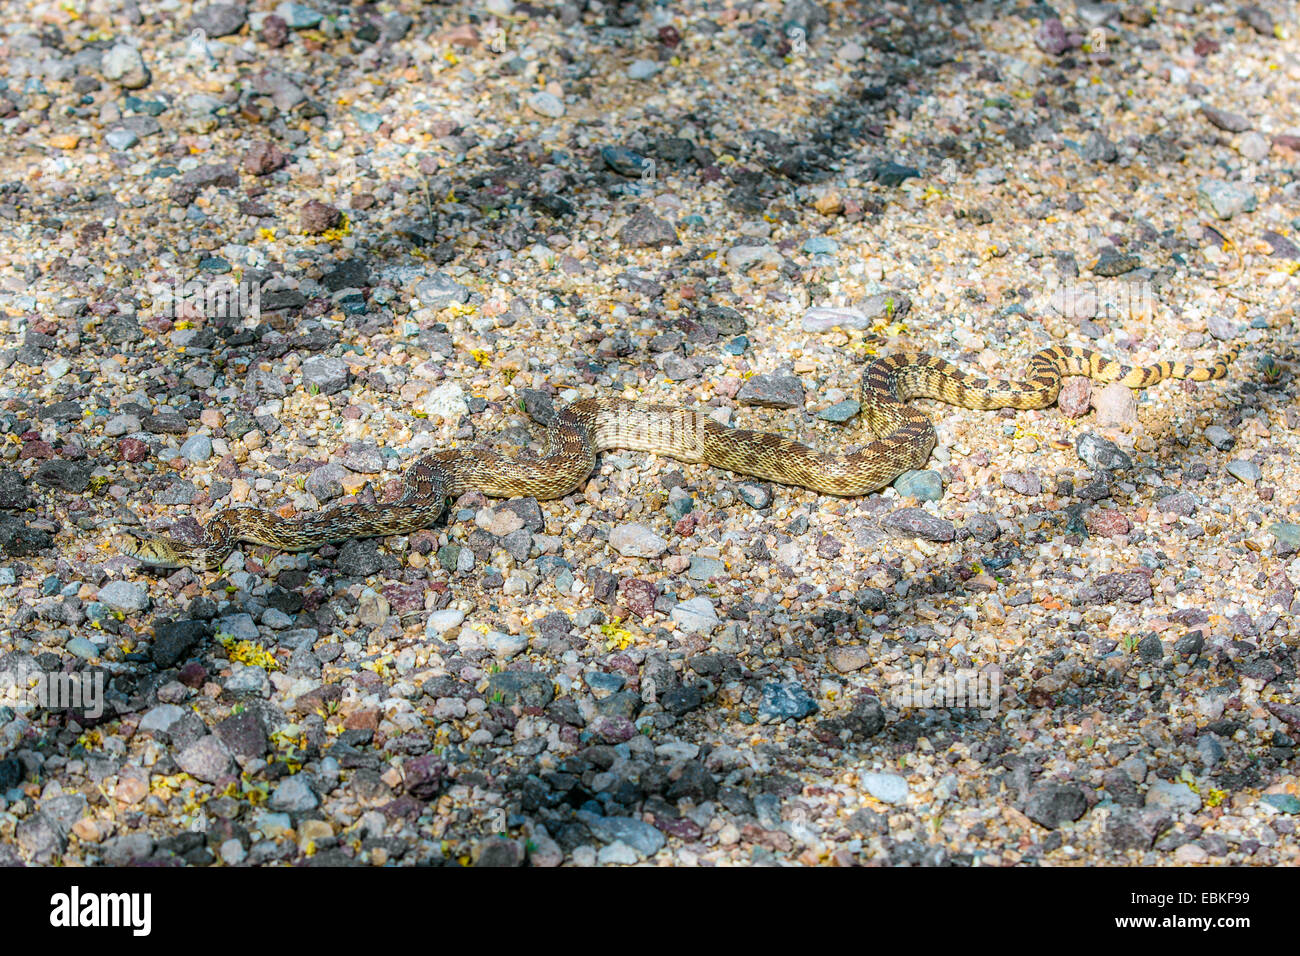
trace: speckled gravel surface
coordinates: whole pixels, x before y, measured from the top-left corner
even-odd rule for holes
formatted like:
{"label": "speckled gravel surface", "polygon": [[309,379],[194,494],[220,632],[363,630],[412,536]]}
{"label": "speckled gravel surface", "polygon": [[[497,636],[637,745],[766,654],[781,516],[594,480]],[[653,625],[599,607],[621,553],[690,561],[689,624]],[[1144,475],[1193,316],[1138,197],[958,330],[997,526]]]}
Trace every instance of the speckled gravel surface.
{"label": "speckled gravel surface", "polygon": [[[0,34],[0,861],[39,863],[609,865],[1296,864],[1300,529],[1295,317],[1300,217],[1300,29],[1292,5],[1110,4],[570,3],[194,4],[33,3]],[[581,395],[619,394],[706,408],[720,421],[776,430],[834,448],[860,441],[855,396],[869,331],[984,371],[1010,371],[1049,343],[1088,345],[1132,365],[1167,357],[1208,362],[1232,339],[1244,347],[1224,382],[1163,383],[1140,394],[1071,381],[1056,408],[988,413],[926,404],[941,438],[928,467],[865,499],[833,499],[637,453],[607,452],[577,494],[552,502],[459,499],[439,528],[294,555],[248,547],[215,573],[150,573],[106,545],[115,528],[190,534],[218,508],[254,504],[286,516],[395,494],[403,469],[424,452],[460,443],[534,452],[553,409]],[[92,705],[59,710],[49,691],[81,680]]]}

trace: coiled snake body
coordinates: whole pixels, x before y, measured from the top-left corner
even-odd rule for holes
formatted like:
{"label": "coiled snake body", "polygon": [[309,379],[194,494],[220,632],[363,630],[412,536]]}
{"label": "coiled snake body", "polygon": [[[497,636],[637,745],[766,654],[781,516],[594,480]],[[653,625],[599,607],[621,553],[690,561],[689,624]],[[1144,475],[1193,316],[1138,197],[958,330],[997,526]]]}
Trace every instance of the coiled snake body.
{"label": "coiled snake body", "polygon": [[149,566],[209,568],[220,564],[240,540],[294,552],[355,538],[403,534],[431,526],[442,515],[446,500],[474,489],[492,497],[531,496],[547,500],[573,492],[591,472],[598,452],[614,448],[652,452],[690,463],[705,463],[741,474],[837,496],[860,496],[888,485],[903,472],[923,466],[937,439],[929,418],[906,403],[919,396],[974,409],[1039,409],[1055,403],[1064,376],[1078,375],[1140,389],[1171,377],[1202,381],[1224,377],[1238,350],[1234,345],[1209,368],[1164,361],[1147,367],[1125,367],[1088,349],[1054,346],[1032,355],[1024,382],[975,376],[936,356],[907,352],[870,360],[860,388],[861,414],[874,439],[851,455],[823,452],[779,435],[726,427],[699,411],[666,405],[636,403],[613,397],[580,399],[561,409],[549,426],[544,455],[508,457],[486,449],[448,449],[422,457],[405,472],[403,495],[389,503],[349,504],[291,519],[254,508],[224,509],[207,522],[200,543],[188,544],[165,537],[140,538],[124,532],[116,536],[116,548]]}

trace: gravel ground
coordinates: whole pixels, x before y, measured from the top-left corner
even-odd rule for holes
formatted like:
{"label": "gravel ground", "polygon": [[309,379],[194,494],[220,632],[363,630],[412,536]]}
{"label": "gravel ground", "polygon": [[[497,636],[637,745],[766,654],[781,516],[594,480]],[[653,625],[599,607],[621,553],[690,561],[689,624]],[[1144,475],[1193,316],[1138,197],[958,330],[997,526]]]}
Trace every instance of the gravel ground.
{"label": "gravel ground", "polygon": [[[1110,4],[571,3],[194,4],[32,3],[0,32],[0,803],[0,860],[28,863],[702,865],[1295,864],[1299,514],[1294,326],[1300,219],[1300,29],[1292,5]],[[1071,382],[1057,408],[992,414],[925,403],[941,434],[930,464],[877,495],[844,501],[634,453],[607,453],[581,491],[559,501],[459,499],[439,528],[292,556],[249,547],[215,573],[151,574],[106,545],[115,527],[190,534],[218,508],[253,504],[288,515],[391,494],[415,457],[455,443],[534,451],[553,408],[582,395],[615,394],[672,402],[833,447],[859,441],[854,396],[869,330],[986,371],[1008,370],[1049,343],[1087,345],[1127,362],[1212,358],[1232,339],[1244,346],[1226,381],[1125,390]],[[102,708],[38,706],[60,675],[103,685]]]}

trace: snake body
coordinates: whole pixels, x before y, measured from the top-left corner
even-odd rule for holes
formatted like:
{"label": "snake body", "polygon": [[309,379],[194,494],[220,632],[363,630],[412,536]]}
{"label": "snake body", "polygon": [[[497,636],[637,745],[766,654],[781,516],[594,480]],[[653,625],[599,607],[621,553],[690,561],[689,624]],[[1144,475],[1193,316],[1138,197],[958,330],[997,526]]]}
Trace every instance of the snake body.
{"label": "snake body", "polygon": [[885,487],[905,471],[922,467],[937,441],[930,419],[906,403],[913,398],[929,398],[972,409],[1039,409],[1055,403],[1064,376],[1081,376],[1141,389],[1171,377],[1200,381],[1223,378],[1238,349],[1232,346],[1208,368],[1167,361],[1144,367],[1127,367],[1088,349],[1054,346],[1032,355],[1024,381],[979,377],[927,353],[899,353],[872,359],[866,366],[860,389],[861,415],[874,440],[850,454],[824,452],[776,434],[726,427],[700,411],[668,405],[637,403],[614,397],[582,398],[560,409],[548,427],[544,455],[509,457],[487,449],[451,449],[423,456],[405,472],[403,494],[389,503],[348,504],[290,519],[256,508],[225,509],[211,518],[196,545],[164,537],[140,538],[126,532],[117,536],[116,547],[147,566],[209,568],[219,565],[241,540],[295,552],[355,538],[404,534],[432,526],[442,514],[447,499],[475,489],[491,497],[531,496],[545,501],[574,491],[592,471],[597,453],[614,448],[656,453],[689,463],[705,463],[736,473],[836,496],[858,496]]}

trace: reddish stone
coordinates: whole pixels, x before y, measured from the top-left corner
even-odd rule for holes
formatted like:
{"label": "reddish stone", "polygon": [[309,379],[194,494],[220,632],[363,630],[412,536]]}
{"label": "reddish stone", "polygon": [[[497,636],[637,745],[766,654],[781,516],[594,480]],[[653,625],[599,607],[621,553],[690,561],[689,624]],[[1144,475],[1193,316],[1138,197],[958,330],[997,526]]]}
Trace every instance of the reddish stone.
{"label": "reddish stone", "polygon": [[1092,402],[1092,384],[1089,379],[1082,377],[1071,377],[1063,385],[1058,395],[1057,403],[1062,413],[1068,417],[1077,419],[1086,414]]}
{"label": "reddish stone", "polygon": [[400,796],[381,807],[380,811],[388,820],[404,819],[410,821],[416,820],[425,809],[425,804],[409,796]]}
{"label": "reddish stone", "polygon": [[339,209],[331,205],[315,200],[310,200],[303,204],[300,210],[300,225],[303,231],[308,234],[318,234],[337,227],[341,221],[342,215]]}
{"label": "reddish stone", "polygon": [[641,579],[631,578],[624,578],[619,584],[618,588],[620,598],[638,618],[644,618],[653,612],[655,602],[659,593],[658,588],[652,582]]}
{"label": "reddish stone", "polygon": [[262,39],[273,48],[280,48],[288,42],[290,32],[286,21],[278,15],[272,14],[263,19],[261,33]]}
{"label": "reddish stone", "polygon": [[243,168],[251,174],[259,176],[268,174],[277,170],[286,165],[288,158],[287,154],[273,143],[265,141],[256,143],[245,152],[242,161]]}
{"label": "reddish stone", "polygon": [[437,548],[438,534],[424,528],[411,534],[408,540],[409,547],[414,552],[420,554],[428,554]]}
{"label": "reddish stone", "polygon": [[207,672],[205,667],[199,663],[193,661],[184,665],[178,673],[178,680],[187,686],[196,689],[202,687],[207,678]]}
{"label": "reddish stone", "polygon": [[424,588],[415,586],[394,584],[382,588],[384,596],[389,602],[391,611],[399,615],[422,610],[424,606]]}
{"label": "reddish stone", "polygon": [[350,730],[369,730],[373,731],[378,729],[379,712],[377,708],[367,708],[362,710],[355,711],[347,715],[344,720],[344,728]]}
{"label": "reddish stone", "polygon": [[674,526],[674,529],[677,534],[685,537],[692,535],[698,522],[698,515],[692,512],[677,521]]}
{"label": "reddish stone", "polygon": [[421,800],[434,800],[441,790],[446,769],[445,763],[434,755],[425,755],[405,760],[402,768],[406,792]]}
{"label": "reddish stone", "polygon": [[25,442],[19,453],[20,460],[33,459],[52,459],[54,456],[54,451],[52,447],[49,443],[37,440]]}
{"label": "reddish stone", "polygon": [[463,24],[444,33],[442,39],[451,45],[466,48],[472,48],[479,45],[480,39],[477,31],[471,24]]}
{"label": "reddish stone", "polygon": [[702,831],[698,824],[686,817],[671,818],[656,815],[654,819],[654,826],[667,835],[676,837],[687,842],[692,842],[700,838]]}
{"label": "reddish stone", "polygon": [[149,453],[148,445],[139,439],[129,438],[123,438],[118,443],[118,452],[122,459],[128,462],[139,462],[148,457]]}
{"label": "reddish stone", "polygon": [[1090,510],[1085,516],[1085,526],[1090,534],[1102,537],[1112,537],[1127,534],[1131,528],[1131,523],[1125,515],[1114,509]]}

